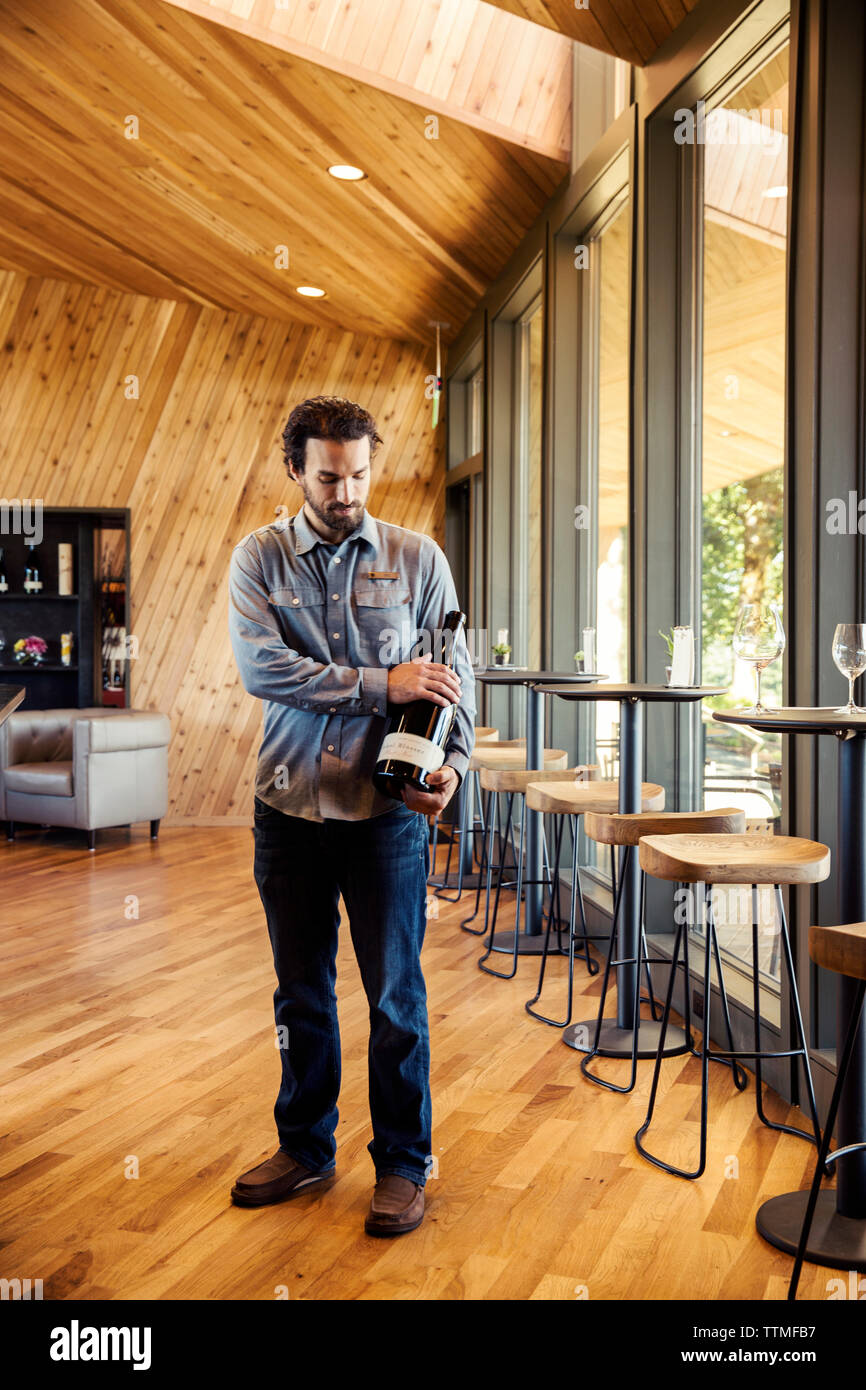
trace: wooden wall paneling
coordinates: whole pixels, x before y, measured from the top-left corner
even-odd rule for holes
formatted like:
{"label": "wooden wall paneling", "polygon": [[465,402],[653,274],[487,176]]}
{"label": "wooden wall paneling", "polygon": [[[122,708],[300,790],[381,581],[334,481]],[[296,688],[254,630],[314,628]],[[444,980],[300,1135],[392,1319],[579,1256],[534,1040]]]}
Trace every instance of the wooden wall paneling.
{"label": "wooden wall paneling", "polygon": [[[378,339],[356,332],[281,322],[90,286],[42,280],[7,271],[0,276],[0,317],[6,349],[0,359],[0,410],[16,427],[3,433],[1,465],[4,495],[42,497],[48,505],[111,505],[131,507],[131,631],[141,651],[131,670],[132,704],[164,710],[173,719],[169,820],[248,821],[261,720],[260,704],[242,691],[227,633],[227,575],[232,548],[250,531],[273,520],[279,503],[297,511],[302,496],[283,470],[280,435],[290,408],[307,394],[346,394],[371,408],[385,441],[378,458],[369,509],[384,519],[443,538],[444,505],[444,425],[433,431],[424,380],[433,367],[432,346]],[[126,400],[122,380],[133,369],[140,376],[140,397]]]}

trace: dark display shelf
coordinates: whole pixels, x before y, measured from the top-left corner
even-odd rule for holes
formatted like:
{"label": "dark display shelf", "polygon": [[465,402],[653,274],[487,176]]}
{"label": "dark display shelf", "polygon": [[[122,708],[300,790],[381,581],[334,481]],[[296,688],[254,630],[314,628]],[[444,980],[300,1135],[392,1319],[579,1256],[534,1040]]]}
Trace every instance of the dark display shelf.
{"label": "dark display shelf", "polygon": [[[0,671],[14,674],[26,690],[25,704],[32,709],[81,708],[103,704],[103,642],[106,625],[128,631],[129,513],[127,509],[43,507],[40,516],[40,536],[31,553],[29,537],[16,533],[1,535],[2,572],[10,587],[0,594],[0,624],[5,640]],[[48,644],[47,659],[38,665],[16,663],[12,655],[15,642],[29,636],[39,636]],[[59,594],[59,545],[72,546],[72,594]],[[27,566],[35,564],[45,587],[37,593],[27,593],[23,587]],[[62,632],[72,633],[72,660],[67,666],[60,660]],[[128,705],[128,663],[122,663],[123,685],[112,701]]]}

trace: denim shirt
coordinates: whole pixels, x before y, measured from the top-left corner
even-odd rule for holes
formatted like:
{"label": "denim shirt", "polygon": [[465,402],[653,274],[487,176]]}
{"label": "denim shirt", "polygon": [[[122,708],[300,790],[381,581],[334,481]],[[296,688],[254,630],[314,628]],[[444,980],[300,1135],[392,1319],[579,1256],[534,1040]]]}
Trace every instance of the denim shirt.
{"label": "denim shirt", "polygon": [[[448,612],[460,608],[448,562],[438,545],[427,536],[375,519],[365,510],[360,525],[331,551],[309,524],[302,510],[250,534],[232,551],[229,580],[229,629],[235,658],[245,690],[264,701],[264,735],[259,754],[255,793],[263,802],[286,814],[316,821],[365,819],[394,809],[395,802],[379,793],[370,780],[387,727],[387,669],[431,649],[434,662],[444,660],[437,635]],[[465,637],[460,636],[454,664],[462,683],[462,693],[446,748],[445,764],[454,768],[462,781],[474,743],[475,681]]]}

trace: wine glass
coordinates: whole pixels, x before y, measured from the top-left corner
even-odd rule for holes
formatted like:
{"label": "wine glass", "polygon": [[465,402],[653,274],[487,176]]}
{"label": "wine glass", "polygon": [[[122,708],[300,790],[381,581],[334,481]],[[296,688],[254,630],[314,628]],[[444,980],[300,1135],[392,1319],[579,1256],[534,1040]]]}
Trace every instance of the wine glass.
{"label": "wine glass", "polygon": [[744,661],[753,665],[755,670],[756,692],[755,712],[763,712],[765,707],[761,703],[761,672],[784,651],[786,640],[777,604],[772,601],[768,603],[746,603],[741,606],[734,632],[732,645],[735,655]]}
{"label": "wine glass", "polygon": [[849,684],[849,699],[846,707],[839,708],[834,712],[845,713],[859,712],[853,698],[854,681],[866,668],[866,624],[837,624],[834,634],[832,653],[835,664],[841,673],[847,676]]}

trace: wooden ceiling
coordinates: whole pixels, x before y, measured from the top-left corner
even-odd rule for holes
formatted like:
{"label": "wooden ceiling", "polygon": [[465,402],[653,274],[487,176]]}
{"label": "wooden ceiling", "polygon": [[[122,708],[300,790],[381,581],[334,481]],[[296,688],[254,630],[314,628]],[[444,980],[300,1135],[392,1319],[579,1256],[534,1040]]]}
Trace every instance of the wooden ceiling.
{"label": "wooden ceiling", "polygon": [[572,43],[568,38],[477,0],[411,0],[287,0],[280,8],[271,0],[195,0],[169,0],[177,7],[387,92],[423,104],[425,111],[448,115],[551,158],[568,161],[570,155]]}
{"label": "wooden ceiling", "polygon": [[[412,100],[158,0],[42,0],[34,7],[0,0],[0,136],[5,147],[0,189],[0,266],[29,274],[102,285],[138,294],[404,340],[431,341],[430,320],[446,321],[445,342],[455,335],[567,172],[567,164],[526,147],[527,133],[507,141],[458,117],[440,113],[422,93]],[[491,54],[479,50],[464,98],[497,82]],[[326,173],[329,163],[355,163],[370,174],[361,184],[340,184]],[[533,56],[524,54],[517,89],[527,100],[526,82],[534,81],[538,101],[543,86]],[[303,300],[294,290],[305,283],[326,289],[327,299]],[[486,118],[504,128],[507,112],[488,103]],[[438,139],[425,137],[430,112],[438,117]],[[288,268],[275,264],[279,247],[288,247]]]}
{"label": "wooden ceiling", "polygon": [[621,58],[637,66],[645,65],[656,51],[695,6],[699,0],[583,0],[583,7],[578,9],[577,0],[489,0],[490,4],[543,26],[550,27],[575,40]]}

